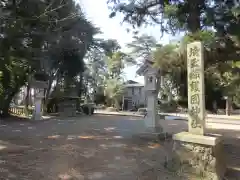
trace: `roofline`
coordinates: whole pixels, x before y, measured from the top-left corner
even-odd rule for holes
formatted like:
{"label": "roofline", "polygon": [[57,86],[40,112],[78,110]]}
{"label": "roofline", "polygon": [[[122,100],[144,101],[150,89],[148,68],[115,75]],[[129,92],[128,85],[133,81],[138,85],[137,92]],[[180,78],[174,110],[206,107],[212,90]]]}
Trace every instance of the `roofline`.
{"label": "roofline", "polygon": [[145,85],[141,84],[137,83],[139,84],[127,84],[123,85],[126,87],[145,87],[143,86]]}
{"label": "roofline", "polygon": [[140,66],[140,67],[136,72],[137,74],[141,76],[141,74],[142,76],[144,72],[148,67],[149,66],[154,64],[154,62],[152,60],[146,59],[142,66]]}

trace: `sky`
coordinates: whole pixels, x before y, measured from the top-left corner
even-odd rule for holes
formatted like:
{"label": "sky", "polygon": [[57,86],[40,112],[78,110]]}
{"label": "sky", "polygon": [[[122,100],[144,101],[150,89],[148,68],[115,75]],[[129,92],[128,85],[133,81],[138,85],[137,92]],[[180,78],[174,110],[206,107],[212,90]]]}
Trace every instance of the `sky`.
{"label": "sky", "polygon": [[[76,0],[81,6],[88,19],[89,20],[96,26],[100,28],[103,33],[99,36],[105,39],[116,39],[122,47],[123,51],[127,51],[126,46],[126,44],[131,42],[132,40],[132,34],[128,33],[126,29],[132,27],[129,25],[125,24],[121,25],[122,17],[124,17],[119,14],[115,17],[111,19],[109,17],[110,12],[107,6],[107,0]],[[155,27],[149,27],[145,28],[140,28],[140,34],[145,34],[153,36],[162,44],[166,44],[170,42],[171,41],[176,39],[176,37],[172,37],[169,35],[164,35],[161,39],[161,34],[159,28]],[[136,73],[137,68],[136,66],[132,66],[124,69],[125,79],[128,80],[133,80],[139,82],[143,84],[143,77],[137,76]]]}

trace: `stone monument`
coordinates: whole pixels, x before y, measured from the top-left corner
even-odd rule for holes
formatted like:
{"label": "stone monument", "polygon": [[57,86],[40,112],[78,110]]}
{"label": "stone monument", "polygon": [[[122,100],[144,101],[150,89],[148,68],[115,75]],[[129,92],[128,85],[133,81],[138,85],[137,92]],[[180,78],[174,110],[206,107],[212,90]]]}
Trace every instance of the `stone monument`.
{"label": "stone monument", "polygon": [[204,91],[205,87],[204,80],[204,62],[203,47],[201,42],[194,42],[187,45],[187,58],[188,80],[188,132],[183,132],[173,135],[174,145],[174,150],[175,154],[171,162],[176,167],[181,168],[182,172],[193,175],[195,180],[200,176],[204,180],[222,180],[226,169],[222,145],[222,141],[219,137],[215,137],[211,136],[205,134],[205,95]]}
{"label": "stone monument", "polygon": [[147,131],[156,132],[162,132],[162,129],[159,122],[159,117],[157,108],[158,96],[158,90],[160,85],[160,81],[159,74],[160,74],[158,69],[153,67],[153,62],[148,60],[138,69],[137,74],[142,75],[144,75],[145,86],[144,89],[146,97],[147,111],[147,113],[144,119],[144,122],[147,129]]}
{"label": "stone monument", "polygon": [[80,98],[77,96],[76,87],[74,85],[70,85],[70,86],[63,88],[62,89],[64,95],[60,100],[59,106],[59,110],[60,116],[63,116],[72,117],[76,116],[77,106],[76,108],[77,102],[77,100]]}

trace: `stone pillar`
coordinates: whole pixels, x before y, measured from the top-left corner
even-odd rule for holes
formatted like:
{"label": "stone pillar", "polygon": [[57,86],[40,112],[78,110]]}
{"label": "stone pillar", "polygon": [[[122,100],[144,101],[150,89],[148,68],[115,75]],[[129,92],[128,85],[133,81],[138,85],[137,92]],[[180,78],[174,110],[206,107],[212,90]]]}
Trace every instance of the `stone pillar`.
{"label": "stone pillar", "polygon": [[35,101],[35,106],[33,118],[35,120],[42,120],[42,113],[41,109],[42,103],[42,99],[40,98],[36,98]]}
{"label": "stone pillar", "polygon": [[150,69],[148,73],[145,76],[145,88],[147,99],[147,115],[146,115],[144,120],[146,127],[147,131],[151,133],[157,134],[162,133],[162,128],[159,121],[160,121],[158,113],[158,106],[157,108],[158,102],[158,90],[157,92],[158,87],[157,86],[161,84],[159,83],[158,82],[158,71],[157,71],[154,69]]}
{"label": "stone pillar", "polygon": [[147,114],[145,118],[145,124],[147,128],[151,129],[155,129],[157,126],[157,94],[154,92],[148,92],[147,95]]}
{"label": "stone pillar", "polygon": [[225,112],[226,110],[225,114],[228,116],[232,115],[231,114],[232,108],[232,99],[231,98],[227,96],[225,99],[226,99],[226,108]]}
{"label": "stone pillar", "polygon": [[204,135],[205,127],[205,94],[204,73],[204,67],[203,52],[203,48],[201,42],[194,42],[196,43],[189,44],[187,49],[187,53],[188,59],[187,58],[188,79],[188,117],[189,121],[188,125],[189,131],[190,132],[194,134]]}
{"label": "stone pillar", "polygon": [[173,151],[175,152],[172,161],[168,165],[174,164],[176,168],[189,175],[194,176],[190,179],[199,179],[200,176],[202,180],[222,180],[226,169],[222,144],[222,140],[218,137],[213,137],[205,135],[205,112],[204,73],[203,47],[201,42],[193,42],[187,46],[188,89],[188,132],[183,132],[173,135],[174,145]]}
{"label": "stone pillar", "polygon": [[33,113],[32,119],[35,120],[42,120],[42,100],[44,96],[43,95],[44,93],[42,88],[40,91],[40,92],[35,94],[34,103],[35,107]]}

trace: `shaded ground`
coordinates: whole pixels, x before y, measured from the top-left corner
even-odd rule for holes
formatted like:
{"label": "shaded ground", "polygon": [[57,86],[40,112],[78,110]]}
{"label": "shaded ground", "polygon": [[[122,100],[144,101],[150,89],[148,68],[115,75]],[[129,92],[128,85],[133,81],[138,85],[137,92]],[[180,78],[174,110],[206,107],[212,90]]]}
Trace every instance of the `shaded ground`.
{"label": "shaded ground", "polygon": [[[12,152],[5,152],[0,150],[0,179],[9,180],[17,179],[18,180],[36,180],[40,179],[49,180],[65,180],[69,179],[74,180],[113,180],[166,180],[176,180],[180,179],[175,172],[169,172],[163,167],[169,152],[171,152],[172,145],[170,141],[160,143],[148,142],[141,140],[136,137],[131,137],[141,129],[141,125],[137,119],[132,117],[98,116],[92,116],[90,117],[82,117],[70,119],[51,120],[40,122],[2,122],[0,126],[0,134],[1,140],[22,146],[25,149]],[[234,149],[236,158],[240,159],[237,152],[239,152],[230,140],[228,140],[227,148],[231,155]],[[175,121],[174,123],[170,123],[169,127],[172,131],[184,129],[184,124],[180,129]]]}

